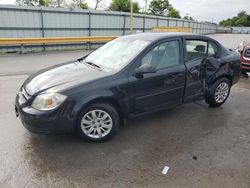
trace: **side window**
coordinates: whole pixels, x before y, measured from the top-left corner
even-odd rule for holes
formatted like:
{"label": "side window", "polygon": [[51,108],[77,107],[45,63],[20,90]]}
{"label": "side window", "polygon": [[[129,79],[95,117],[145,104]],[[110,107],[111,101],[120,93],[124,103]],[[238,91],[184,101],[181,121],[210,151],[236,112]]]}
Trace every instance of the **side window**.
{"label": "side window", "polygon": [[158,70],[166,68],[172,66],[180,64],[180,45],[178,40],[175,40],[171,41],[165,42],[157,46],[148,52],[141,60],[141,64],[148,64],[157,69]]}
{"label": "side window", "polygon": [[207,43],[206,41],[198,40],[186,40],[186,48],[187,60],[189,61],[195,59],[201,58],[205,56],[207,51]]}
{"label": "side window", "polygon": [[208,52],[207,56],[210,57],[212,57],[217,58],[218,56],[218,46],[213,42],[209,41],[208,48]]}

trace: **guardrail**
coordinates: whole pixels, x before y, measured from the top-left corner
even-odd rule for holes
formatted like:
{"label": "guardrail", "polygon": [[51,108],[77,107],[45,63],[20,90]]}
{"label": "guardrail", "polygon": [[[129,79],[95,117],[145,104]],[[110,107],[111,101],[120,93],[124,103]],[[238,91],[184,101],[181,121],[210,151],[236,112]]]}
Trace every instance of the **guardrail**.
{"label": "guardrail", "polygon": [[3,46],[10,45],[20,45],[20,52],[23,53],[24,49],[24,45],[31,44],[37,45],[40,44],[44,44],[42,45],[49,44],[56,44],[75,43],[91,43],[96,42],[94,43],[103,42],[107,42],[112,40],[116,38],[116,36],[91,36],[89,37],[53,37],[35,38],[0,38],[0,45],[5,45]]}
{"label": "guardrail", "polygon": [[92,37],[53,37],[35,38],[0,38],[0,45],[9,45],[18,44],[22,45],[27,44],[41,44],[60,43],[74,43],[93,42],[106,42],[112,40],[116,38],[116,36],[94,36]]}
{"label": "guardrail", "polygon": [[190,27],[154,27],[153,26],[152,31],[157,32],[181,32],[192,33],[192,28]]}

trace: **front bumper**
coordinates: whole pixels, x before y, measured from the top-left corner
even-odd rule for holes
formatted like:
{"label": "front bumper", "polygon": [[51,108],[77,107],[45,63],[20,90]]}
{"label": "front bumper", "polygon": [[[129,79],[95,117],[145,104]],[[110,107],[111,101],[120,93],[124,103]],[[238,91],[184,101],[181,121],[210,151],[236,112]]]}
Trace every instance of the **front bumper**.
{"label": "front bumper", "polygon": [[26,100],[20,93],[16,96],[15,109],[16,116],[20,117],[21,121],[25,128],[32,132],[37,133],[42,133],[46,134],[55,133],[69,133],[74,131],[75,124],[76,120],[73,110],[74,102],[67,99],[59,108],[49,111],[40,111],[33,108],[29,106],[29,100]]}
{"label": "front bumper", "polygon": [[249,70],[250,72],[250,63],[246,63],[242,62],[241,65],[241,69],[244,70]]}

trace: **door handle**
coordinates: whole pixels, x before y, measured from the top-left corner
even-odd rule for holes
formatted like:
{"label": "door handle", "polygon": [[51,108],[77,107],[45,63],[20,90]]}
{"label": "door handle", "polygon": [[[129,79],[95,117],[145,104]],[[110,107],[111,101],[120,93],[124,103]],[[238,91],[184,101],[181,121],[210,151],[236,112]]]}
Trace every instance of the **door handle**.
{"label": "door handle", "polygon": [[190,70],[191,77],[196,80],[199,79],[199,71],[196,69],[192,69],[194,70]]}
{"label": "door handle", "polygon": [[166,85],[170,85],[176,82],[178,78],[178,76],[174,75],[168,75],[164,81],[165,86]]}
{"label": "door handle", "polygon": [[184,75],[183,73],[170,73],[172,74],[167,74],[166,77],[169,78],[176,78],[180,77]]}
{"label": "door handle", "polygon": [[164,85],[170,85],[176,82],[176,79],[167,79],[164,81]]}
{"label": "door handle", "polygon": [[182,73],[176,73],[175,75],[178,77],[183,76],[185,75]]}
{"label": "door handle", "polygon": [[190,72],[192,74],[199,74],[199,71],[196,69],[190,69],[189,73]]}

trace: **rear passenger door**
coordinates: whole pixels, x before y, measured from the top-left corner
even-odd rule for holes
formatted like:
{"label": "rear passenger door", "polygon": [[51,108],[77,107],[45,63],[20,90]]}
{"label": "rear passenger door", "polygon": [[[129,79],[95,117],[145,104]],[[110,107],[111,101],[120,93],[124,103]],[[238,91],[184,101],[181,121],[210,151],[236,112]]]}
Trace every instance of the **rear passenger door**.
{"label": "rear passenger door", "polygon": [[204,76],[205,63],[206,59],[205,59],[207,52],[208,42],[199,38],[185,38],[185,62],[187,69],[187,74],[186,87],[184,99],[185,102],[190,102],[198,99],[204,96],[205,83]]}

